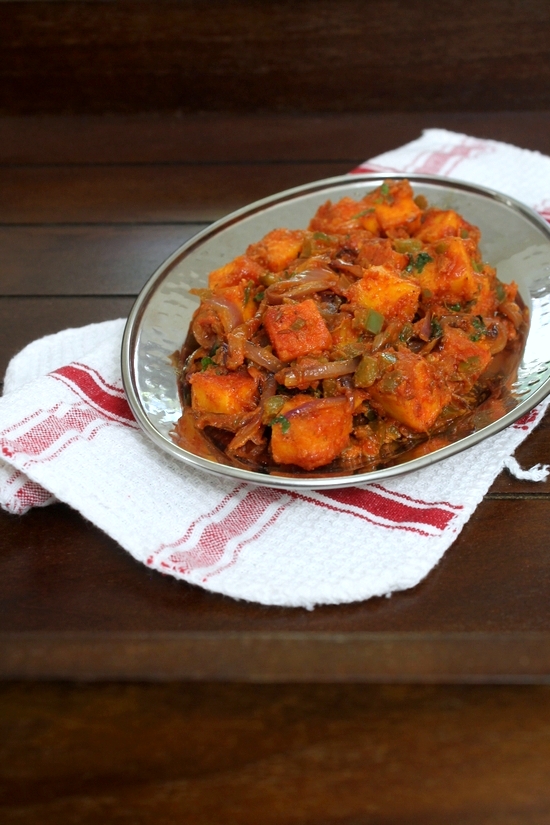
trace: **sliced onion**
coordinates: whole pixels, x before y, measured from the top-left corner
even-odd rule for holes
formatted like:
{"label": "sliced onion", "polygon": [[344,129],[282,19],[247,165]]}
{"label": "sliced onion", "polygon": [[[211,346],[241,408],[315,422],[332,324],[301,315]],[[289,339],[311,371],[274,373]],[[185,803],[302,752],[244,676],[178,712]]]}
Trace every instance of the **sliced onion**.
{"label": "sliced onion", "polygon": [[486,318],[484,321],[486,328],[486,335],[484,339],[488,345],[490,353],[494,355],[500,352],[505,348],[508,341],[508,331],[506,327],[506,322],[491,318]]}
{"label": "sliced onion", "polygon": [[499,305],[499,311],[503,314],[513,323],[515,328],[518,329],[524,321],[524,316],[519,306],[514,302],[510,301],[506,301]]}
{"label": "sliced onion", "polygon": [[243,447],[247,442],[251,441],[256,444],[261,444],[263,440],[263,436],[264,428],[262,422],[262,411],[259,406],[251,418],[241,427],[237,430],[235,435],[227,447],[227,453],[232,454]]}
{"label": "sliced onion", "polygon": [[274,373],[279,371],[282,367],[282,363],[269,349],[260,347],[247,340],[243,347],[245,356],[258,365]]}
{"label": "sliced onion", "polygon": [[256,413],[255,412],[237,413],[232,414],[211,412],[194,412],[197,428],[202,429],[208,426],[229,431],[230,432],[236,432],[248,423],[251,416]]}
{"label": "sliced onion", "polygon": [[417,322],[413,325],[414,331],[417,337],[426,342],[430,340],[431,336],[431,322],[432,314],[429,310],[424,317],[424,318]]}
{"label": "sliced onion", "polygon": [[204,309],[211,308],[216,312],[220,319],[226,332],[230,331],[237,326],[243,323],[243,319],[242,310],[233,302],[219,295],[215,294],[210,298],[202,302]]}
{"label": "sliced onion", "polygon": [[357,278],[362,278],[364,274],[364,269],[360,265],[356,264],[349,263],[340,259],[336,259],[331,262],[331,267],[339,271],[344,272],[353,276]]}
{"label": "sliced onion", "polygon": [[314,409],[320,410],[333,408],[337,406],[347,405],[351,407],[352,403],[351,399],[345,396],[336,396],[338,397],[320,398],[313,398],[285,412],[285,418],[290,420],[297,417]]}
{"label": "sliced onion", "polygon": [[285,299],[292,298],[302,298],[308,295],[335,287],[338,283],[339,278],[333,270],[323,269],[318,269],[299,274],[299,276],[287,281],[281,281],[269,287],[265,292],[265,298],[268,304],[281,304]]}
{"label": "sliced onion", "polygon": [[344,360],[324,363],[285,368],[279,371],[275,376],[278,382],[289,388],[294,388],[302,386],[317,380],[322,380],[330,378],[335,378],[354,373],[360,361],[360,356]]}

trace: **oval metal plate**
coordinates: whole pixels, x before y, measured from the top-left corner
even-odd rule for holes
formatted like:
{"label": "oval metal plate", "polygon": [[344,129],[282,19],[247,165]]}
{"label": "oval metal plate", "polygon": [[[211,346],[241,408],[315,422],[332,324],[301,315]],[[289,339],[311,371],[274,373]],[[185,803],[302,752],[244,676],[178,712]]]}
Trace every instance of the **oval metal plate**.
{"label": "oval metal plate", "polygon": [[424,467],[469,447],[505,428],[537,405],[550,391],[550,226],[528,207],[500,193],[459,181],[424,175],[407,175],[416,193],[424,195],[433,207],[456,210],[482,231],[481,248],[484,260],[496,268],[499,279],[505,282],[517,281],[522,298],[530,309],[530,324],[523,354],[513,381],[508,388],[507,411],[495,420],[490,415],[472,432],[440,448],[436,440],[425,442],[419,454],[406,453],[394,464],[373,471],[339,475],[318,473],[289,476],[269,475],[217,463],[182,449],[173,442],[170,433],[181,412],[175,376],[169,356],[181,347],[199,299],[189,293],[190,288],[205,286],[209,272],[243,253],[250,244],[276,227],[305,228],[318,207],[328,199],[335,201],[347,195],[357,200],[388,178],[404,178],[397,174],[343,176],[322,180],[282,192],[256,202],[219,220],[184,244],[161,265],[141,291],[128,319],[122,343],[122,377],[129,403],[138,423],[155,444],[173,457],[201,470],[256,484],[286,489],[337,488],[378,480]]}

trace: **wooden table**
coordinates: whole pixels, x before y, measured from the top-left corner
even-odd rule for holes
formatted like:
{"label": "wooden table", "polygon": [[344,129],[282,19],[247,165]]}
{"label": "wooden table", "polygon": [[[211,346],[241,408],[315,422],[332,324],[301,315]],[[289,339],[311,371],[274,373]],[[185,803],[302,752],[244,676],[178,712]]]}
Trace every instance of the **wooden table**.
{"label": "wooden table", "polygon": [[[73,822],[314,823],[547,823],[550,815],[550,577],[550,483],[519,482],[502,473],[444,559],[419,586],[390,598],[305,611],[239,603],[144,569],[108,537],[61,503],[17,518],[0,512],[0,695],[3,822]],[[230,210],[279,189],[346,172],[362,160],[417,137],[423,128],[437,126],[502,140],[550,154],[550,113],[544,112],[473,114],[59,117],[0,118],[0,373],[12,355],[33,338],[65,328],[126,315],[143,283],[166,256],[199,229]],[[550,460],[550,421],[548,417],[516,454],[523,467]]]}

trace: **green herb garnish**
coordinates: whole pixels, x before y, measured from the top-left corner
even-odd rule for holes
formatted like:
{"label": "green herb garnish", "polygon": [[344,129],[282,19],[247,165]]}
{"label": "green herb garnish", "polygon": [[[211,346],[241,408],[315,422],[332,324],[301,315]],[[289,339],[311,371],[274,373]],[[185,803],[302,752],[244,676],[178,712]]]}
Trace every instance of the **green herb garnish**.
{"label": "green herb garnish", "polygon": [[426,264],[433,261],[433,259],[429,254],[424,252],[420,252],[417,256],[411,255],[409,257],[409,263],[406,269],[407,272],[411,272],[415,271],[420,274],[421,274]]}
{"label": "green herb garnish", "polygon": [[430,330],[431,334],[431,338],[440,338],[443,334],[443,330],[440,323],[438,319],[432,316],[431,322],[431,326]]}
{"label": "green herb garnish", "polygon": [[287,433],[290,427],[290,421],[283,415],[279,415],[273,418],[271,422],[271,426],[278,424],[280,425],[282,430],[283,434]]}

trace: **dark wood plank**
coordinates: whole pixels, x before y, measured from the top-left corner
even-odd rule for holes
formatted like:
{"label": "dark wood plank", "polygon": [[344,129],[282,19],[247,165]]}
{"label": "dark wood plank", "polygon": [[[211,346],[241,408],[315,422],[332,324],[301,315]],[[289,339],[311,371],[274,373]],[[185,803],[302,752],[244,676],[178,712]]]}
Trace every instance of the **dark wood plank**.
{"label": "dark wood plank", "polygon": [[76,327],[127,316],[133,303],[132,297],[76,297],[52,298],[20,297],[10,298],[0,297],[0,376],[4,376],[5,370],[10,359],[27,344],[36,339],[45,335],[52,334],[69,327]]}
{"label": "dark wood plank", "polygon": [[191,822],[195,825],[247,825],[292,823],[296,825],[441,825],[546,825],[550,817],[550,795],[546,768],[550,755],[550,693],[548,687],[473,687],[278,685],[49,685],[15,684],[0,688],[0,724],[3,738],[0,753],[2,821],[6,823],[53,825],[76,822],[83,825],[160,822]]}
{"label": "dark wood plank", "polygon": [[123,226],[50,226],[0,227],[0,246],[2,250],[2,271],[0,285],[0,294],[14,296],[51,295],[136,295],[158,266],[176,249],[206,225],[194,223],[190,224]]}
{"label": "dark wood plank", "polygon": [[165,0],[161,3],[140,1],[130,3],[34,2],[2,4],[0,108],[5,112],[91,112],[160,110],[397,111],[463,109],[481,110],[546,108],[550,101],[548,42],[550,35],[550,11],[545,0],[503,3],[498,0],[477,0],[475,14],[464,13],[463,3],[453,0],[447,3],[371,0],[367,11],[362,0],[304,0],[299,4],[278,0],[261,3],[188,0]]}
{"label": "dark wood plank", "polygon": [[[347,605],[317,607],[314,611],[268,607],[228,599],[144,569],[109,538],[64,505],[55,505],[28,513],[23,519],[0,513],[0,527],[4,540],[0,556],[1,671],[4,678],[137,679],[210,679],[330,681],[398,679],[433,681],[520,681],[549,678],[550,586],[547,553],[550,536],[547,500],[485,500],[436,568],[415,588],[385,598]],[[531,526],[526,543],[526,524]]]}
{"label": "dark wood plank", "polygon": [[479,137],[504,141],[550,154],[550,111],[468,112],[410,112],[314,114],[261,114],[209,113],[113,115],[0,117],[0,164],[47,164],[196,163],[215,162],[220,163],[342,160],[354,164],[414,140],[427,128],[445,128]]}
{"label": "dark wood plank", "polygon": [[0,203],[0,224],[105,223],[147,223],[202,222],[214,220],[257,199],[285,189],[319,179],[347,173],[351,169],[348,162],[318,162],[298,164],[259,164],[195,165],[109,166],[9,167],[2,170],[2,199]]}

